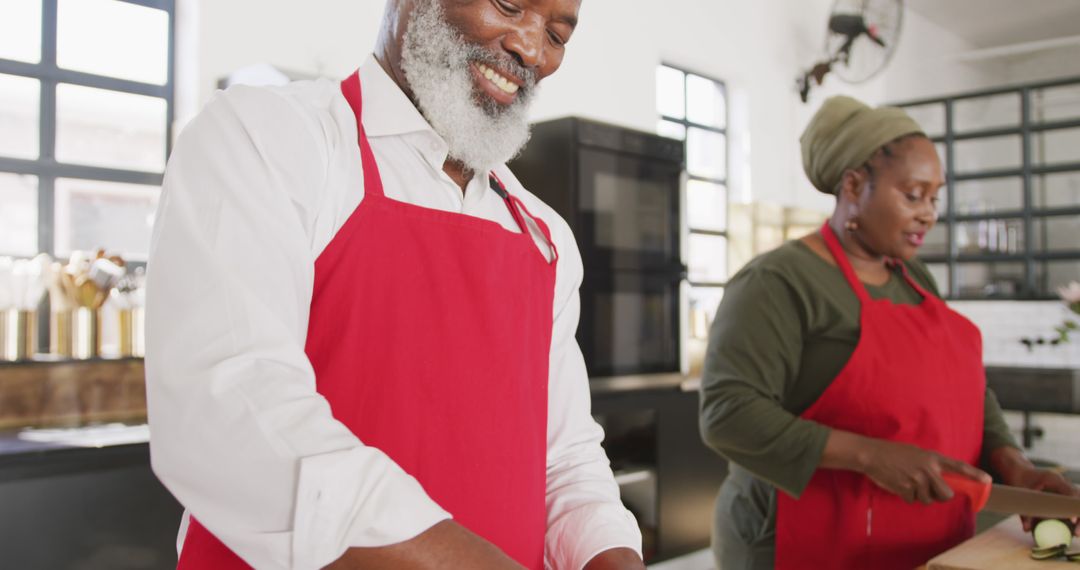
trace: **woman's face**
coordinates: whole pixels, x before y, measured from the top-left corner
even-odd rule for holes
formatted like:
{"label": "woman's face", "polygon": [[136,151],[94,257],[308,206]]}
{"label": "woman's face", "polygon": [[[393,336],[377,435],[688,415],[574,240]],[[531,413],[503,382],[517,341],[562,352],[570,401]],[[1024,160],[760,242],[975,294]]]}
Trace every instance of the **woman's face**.
{"label": "woman's face", "polygon": [[922,244],[927,233],[936,223],[938,194],[944,183],[942,167],[933,143],[925,137],[915,136],[902,139],[888,146],[889,153],[879,152],[869,163],[872,174],[863,169],[857,172],[862,175],[849,183],[845,181],[845,197],[852,201],[858,224],[856,236],[870,253],[906,260],[912,258]]}

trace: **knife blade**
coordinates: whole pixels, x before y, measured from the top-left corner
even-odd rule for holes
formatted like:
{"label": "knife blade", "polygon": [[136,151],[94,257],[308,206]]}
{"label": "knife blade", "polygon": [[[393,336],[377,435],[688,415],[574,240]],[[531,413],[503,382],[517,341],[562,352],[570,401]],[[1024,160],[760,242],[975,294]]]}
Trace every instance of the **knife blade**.
{"label": "knife blade", "polygon": [[1014,514],[1044,518],[1069,518],[1080,517],[1080,498],[1031,490],[1018,487],[980,482],[955,473],[947,472],[941,475],[957,496],[966,497],[974,513],[983,510],[1001,513]]}

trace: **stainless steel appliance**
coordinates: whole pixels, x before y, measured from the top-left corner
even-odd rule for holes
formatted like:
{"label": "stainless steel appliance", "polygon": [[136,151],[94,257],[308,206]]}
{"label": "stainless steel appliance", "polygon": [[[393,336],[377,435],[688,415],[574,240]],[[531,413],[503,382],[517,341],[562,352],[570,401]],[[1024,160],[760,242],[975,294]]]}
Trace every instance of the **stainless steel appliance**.
{"label": "stainless steel appliance", "polygon": [[681,240],[681,186],[684,152],[681,141],[578,118],[566,118],[535,124],[531,142],[510,167],[525,186],[563,215],[575,233],[586,273],[581,289],[581,318],[578,337],[591,377],[598,377],[679,372],[681,367],[681,289],[686,277]]}

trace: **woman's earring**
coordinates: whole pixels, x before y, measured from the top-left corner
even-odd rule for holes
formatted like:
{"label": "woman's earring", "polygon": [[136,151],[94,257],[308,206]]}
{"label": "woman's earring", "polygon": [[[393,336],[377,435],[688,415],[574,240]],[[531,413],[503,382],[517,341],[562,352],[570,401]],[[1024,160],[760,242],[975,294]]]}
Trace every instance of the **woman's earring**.
{"label": "woman's earring", "polygon": [[852,232],[856,231],[859,227],[858,222],[854,219],[850,219],[846,221],[844,226],[847,231]]}

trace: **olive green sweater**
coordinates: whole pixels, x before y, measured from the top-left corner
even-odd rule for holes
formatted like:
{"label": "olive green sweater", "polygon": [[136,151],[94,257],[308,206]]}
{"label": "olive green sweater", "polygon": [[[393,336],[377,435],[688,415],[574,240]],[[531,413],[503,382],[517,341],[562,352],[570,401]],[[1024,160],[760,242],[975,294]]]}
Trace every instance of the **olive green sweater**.
{"label": "olive green sweater", "polygon": [[[829,431],[825,426],[797,417],[821,396],[854,352],[859,338],[859,301],[839,270],[799,241],[792,241],[754,259],[730,281],[710,332],[702,385],[700,426],[704,440],[712,448],[735,464],[727,484],[736,487],[727,491],[751,495],[738,503],[756,505],[733,515],[752,519],[738,522],[759,530],[773,526],[775,487],[797,497],[804,489],[820,462]],[[986,390],[983,454],[1003,446],[1015,446],[993,392]],[[905,282],[898,269],[883,286],[866,286],[872,298],[916,305],[922,297]],[[926,290],[938,295],[932,276],[920,261],[906,263],[910,276]]]}

